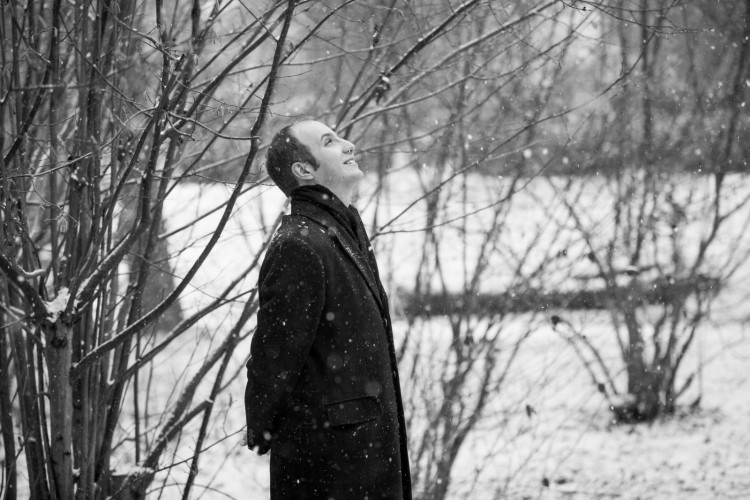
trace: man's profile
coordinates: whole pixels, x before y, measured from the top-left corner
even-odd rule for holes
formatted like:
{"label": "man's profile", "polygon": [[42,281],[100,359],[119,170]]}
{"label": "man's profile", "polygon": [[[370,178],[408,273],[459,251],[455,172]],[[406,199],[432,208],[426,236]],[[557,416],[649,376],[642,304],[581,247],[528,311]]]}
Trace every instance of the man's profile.
{"label": "man's profile", "polygon": [[350,204],[352,195],[363,175],[354,157],[354,146],[319,121],[301,121],[281,129],[272,140],[267,155],[267,171],[276,184],[291,200],[291,214],[285,216],[268,249],[260,271],[258,325],[252,341],[245,398],[248,446],[261,454],[270,451],[271,499],[411,499],[411,490],[404,419],[387,297],[380,280],[377,265],[359,213]]}

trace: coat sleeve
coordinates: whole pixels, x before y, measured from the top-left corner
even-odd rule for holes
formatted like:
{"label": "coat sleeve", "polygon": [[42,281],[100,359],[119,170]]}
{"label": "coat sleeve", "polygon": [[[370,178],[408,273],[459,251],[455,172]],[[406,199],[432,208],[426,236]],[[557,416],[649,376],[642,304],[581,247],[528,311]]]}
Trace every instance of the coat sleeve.
{"label": "coat sleeve", "polygon": [[262,267],[259,279],[259,306],[256,332],[251,343],[251,355],[247,364],[248,378],[245,395],[248,446],[261,454],[269,451],[274,433],[274,419],[285,404],[287,396],[292,392],[309,354],[323,310],[325,297],[325,275],[322,261],[306,241],[286,240],[269,252]]}

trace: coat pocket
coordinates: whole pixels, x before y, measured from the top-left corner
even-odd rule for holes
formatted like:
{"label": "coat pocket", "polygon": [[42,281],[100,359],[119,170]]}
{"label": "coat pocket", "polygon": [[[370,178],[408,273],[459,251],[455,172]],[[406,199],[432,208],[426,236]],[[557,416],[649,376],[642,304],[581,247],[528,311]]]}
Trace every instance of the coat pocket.
{"label": "coat pocket", "polygon": [[377,419],[381,415],[382,411],[378,399],[374,396],[366,396],[337,402],[326,405],[327,416],[331,427],[351,425],[357,424]]}

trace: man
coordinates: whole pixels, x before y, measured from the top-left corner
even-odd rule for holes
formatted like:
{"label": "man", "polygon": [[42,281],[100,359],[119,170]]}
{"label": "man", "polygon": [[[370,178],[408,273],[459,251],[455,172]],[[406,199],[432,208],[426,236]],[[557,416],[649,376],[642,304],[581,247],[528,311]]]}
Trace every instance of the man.
{"label": "man", "polygon": [[338,500],[375,499],[411,499],[411,490],[404,420],[388,304],[368,238],[357,210],[350,206],[351,197],[363,175],[354,157],[354,146],[319,121],[302,121],[281,129],[273,139],[267,155],[267,169],[274,182],[291,200],[291,215],[285,216],[269,247],[259,275],[259,296],[258,327],[252,341],[245,398],[248,446],[261,454],[270,450],[271,499],[333,499]]}

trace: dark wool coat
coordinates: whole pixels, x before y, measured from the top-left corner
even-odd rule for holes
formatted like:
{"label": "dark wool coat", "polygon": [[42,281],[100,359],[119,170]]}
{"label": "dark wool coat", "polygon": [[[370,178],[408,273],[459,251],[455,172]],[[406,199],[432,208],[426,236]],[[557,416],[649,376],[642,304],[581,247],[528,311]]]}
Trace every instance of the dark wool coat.
{"label": "dark wool coat", "polygon": [[[245,398],[249,446],[264,452],[270,449],[271,499],[411,499],[411,490],[404,419],[388,305],[371,251],[362,251],[361,247],[331,212],[320,206],[292,197],[292,214],[283,218],[281,226],[271,243],[260,271],[258,327],[252,341]],[[358,227],[365,231],[357,214]]]}

